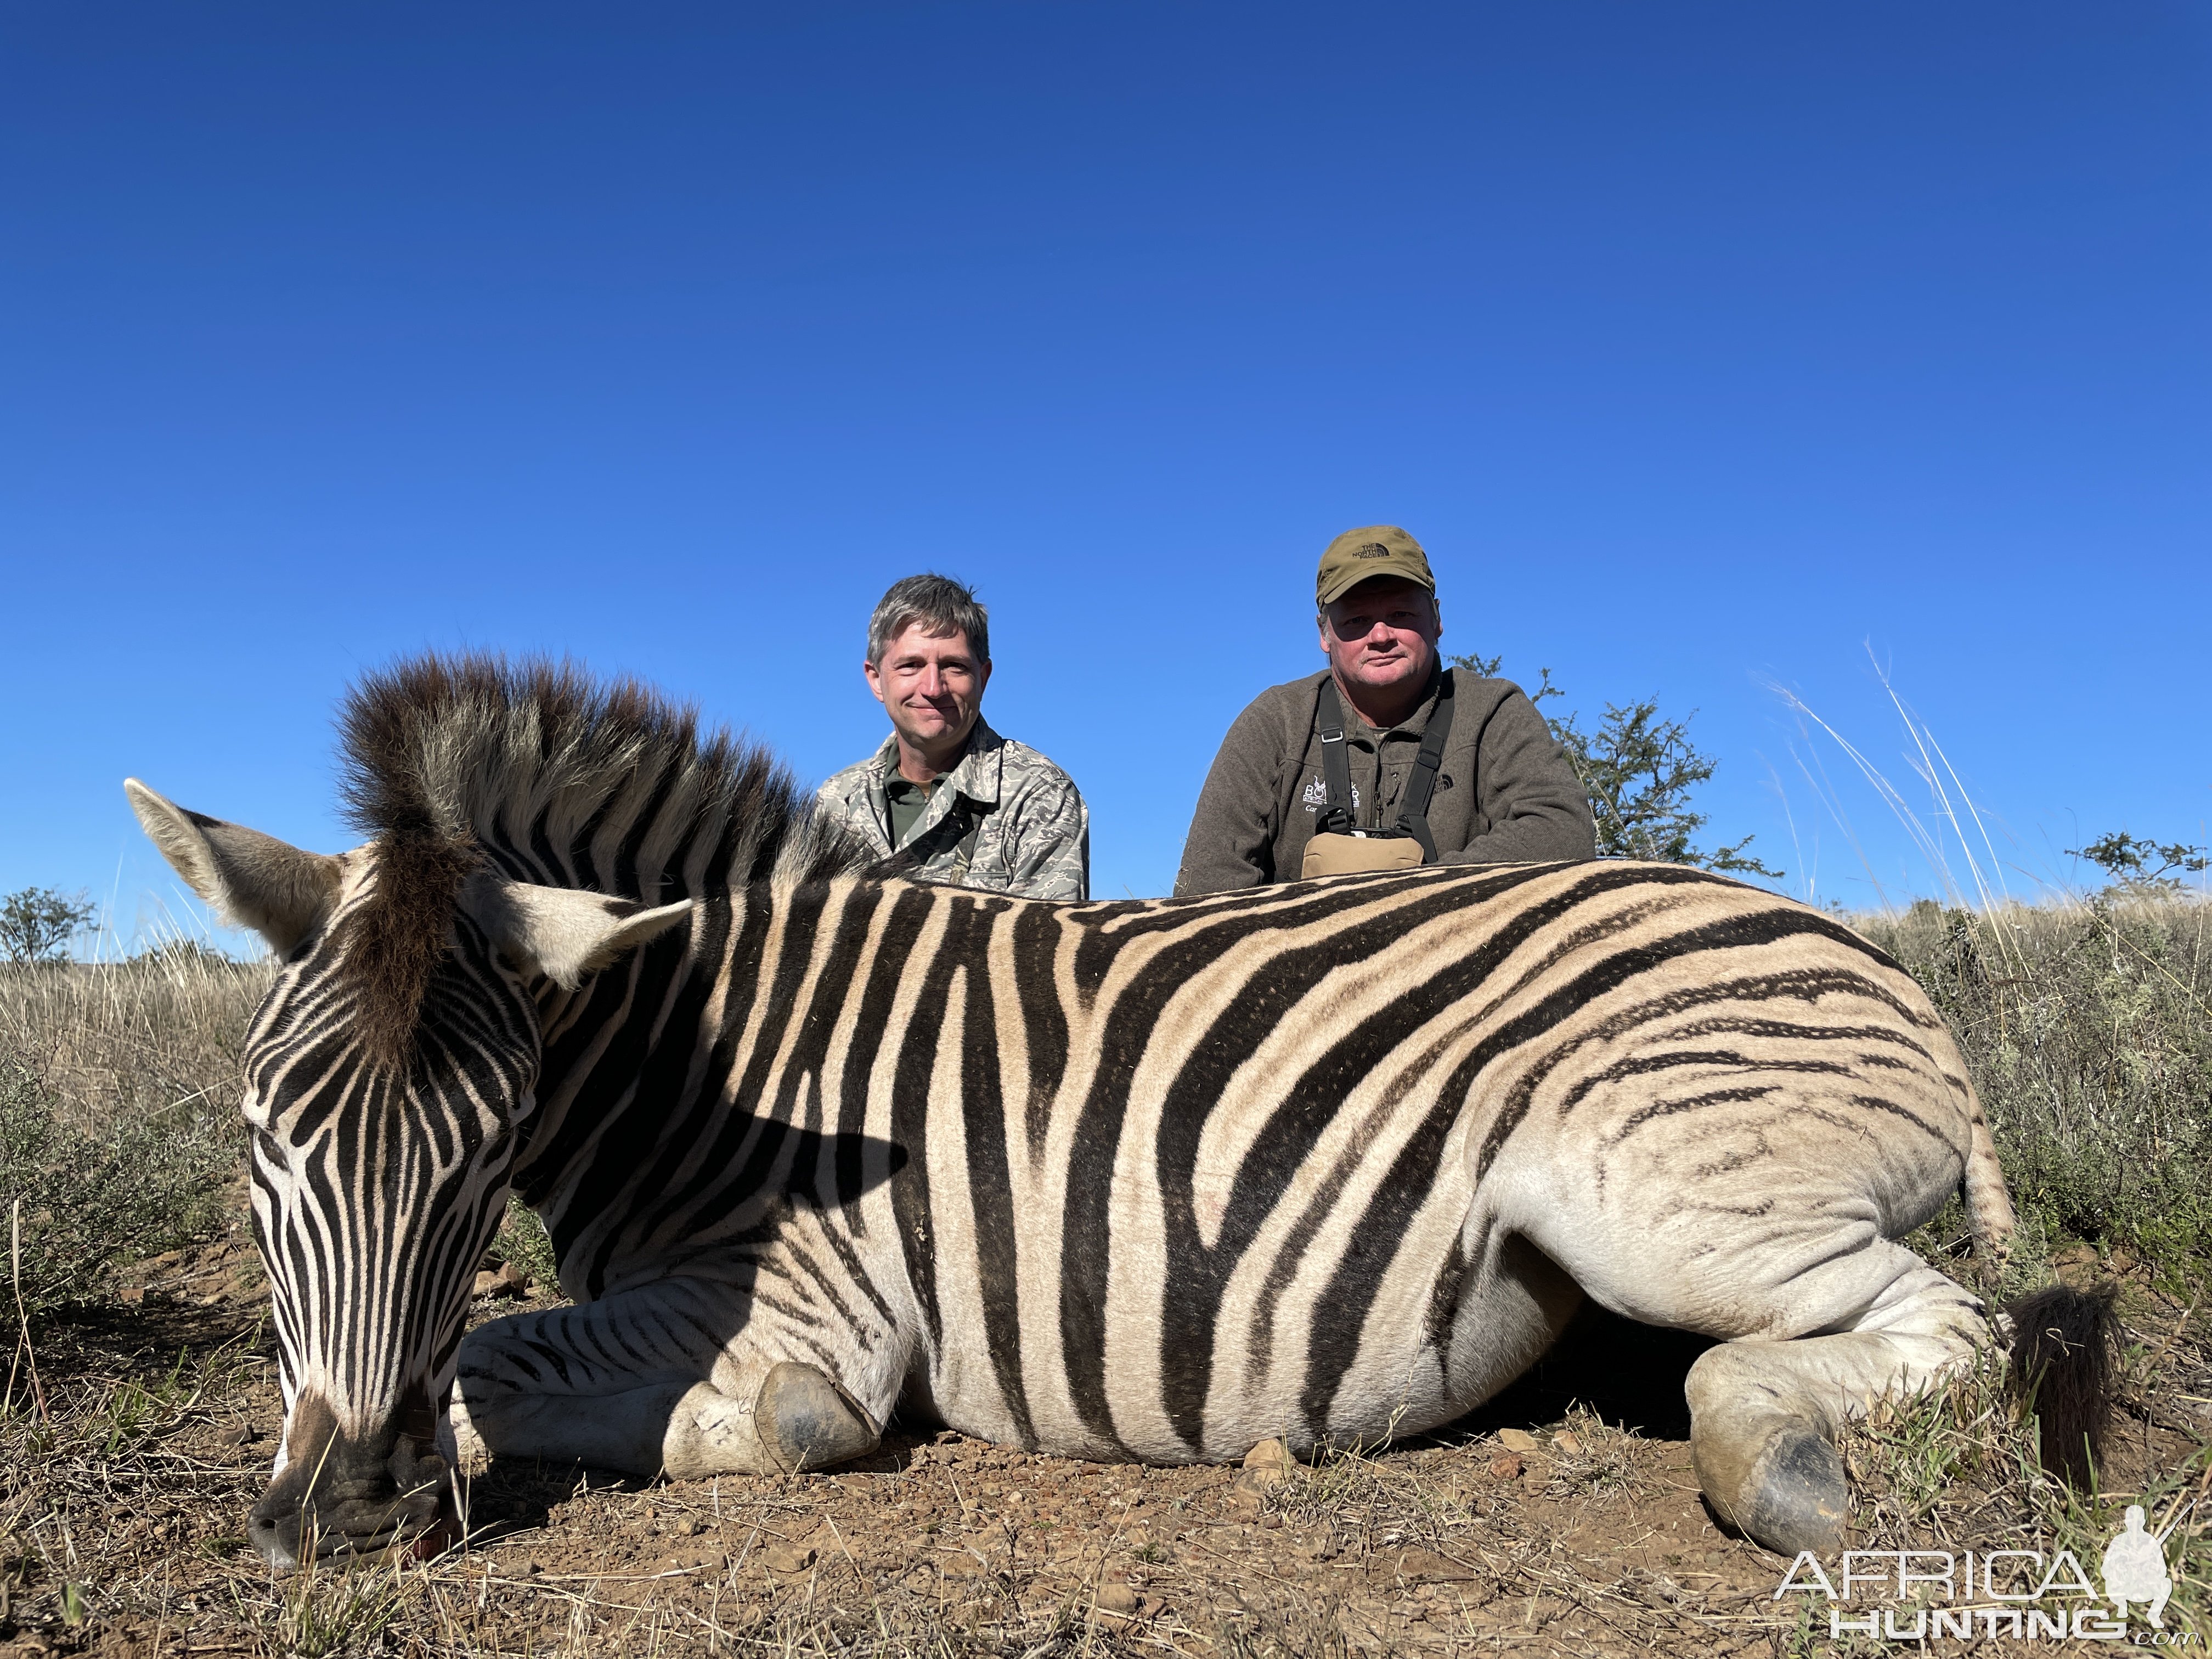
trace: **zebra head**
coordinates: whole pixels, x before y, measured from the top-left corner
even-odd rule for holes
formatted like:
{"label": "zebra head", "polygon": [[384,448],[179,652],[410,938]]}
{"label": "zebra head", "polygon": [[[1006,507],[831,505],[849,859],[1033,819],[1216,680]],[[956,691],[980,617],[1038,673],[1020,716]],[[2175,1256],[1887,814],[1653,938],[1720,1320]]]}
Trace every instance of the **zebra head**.
{"label": "zebra head", "polygon": [[450,1484],[447,1407],[473,1274],[501,1216],[538,1074],[541,1042],[535,991],[549,981],[568,988],[683,920],[690,901],[653,908],[617,897],[507,881],[468,847],[434,836],[387,833],[343,856],[313,854],[256,831],[182,810],[132,780],[125,786],[142,824],[173,868],[209,904],[266,939],[283,965],[248,1030],[244,1055],[254,1224],[274,1300],[286,1421],[271,1484],[250,1516],[250,1535],[271,1563],[293,1565],[305,1556],[367,1552],[418,1538],[439,1527]]}

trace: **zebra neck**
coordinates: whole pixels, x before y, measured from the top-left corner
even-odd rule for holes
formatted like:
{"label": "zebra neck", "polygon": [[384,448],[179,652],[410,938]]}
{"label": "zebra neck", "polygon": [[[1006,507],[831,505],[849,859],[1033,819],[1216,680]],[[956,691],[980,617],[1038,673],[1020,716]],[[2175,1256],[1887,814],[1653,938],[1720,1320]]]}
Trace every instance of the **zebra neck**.
{"label": "zebra neck", "polygon": [[819,1157],[835,1166],[838,1137],[857,1138],[866,1109],[867,1033],[882,1031],[890,1006],[918,991],[901,982],[911,963],[937,960],[981,909],[1005,910],[1009,902],[940,888],[848,878],[800,884],[759,883],[706,897],[685,948],[650,948],[574,994],[550,996],[541,1006],[544,1038],[537,1115],[516,1165],[515,1190],[544,1217],[562,1263],[563,1285],[593,1294],[671,1236],[702,1247],[744,1230]]}

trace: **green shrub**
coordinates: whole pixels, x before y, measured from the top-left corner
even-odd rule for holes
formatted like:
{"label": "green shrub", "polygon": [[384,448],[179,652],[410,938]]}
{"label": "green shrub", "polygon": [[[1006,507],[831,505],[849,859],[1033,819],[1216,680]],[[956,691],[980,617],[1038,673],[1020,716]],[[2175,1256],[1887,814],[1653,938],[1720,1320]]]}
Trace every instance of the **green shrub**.
{"label": "green shrub", "polygon": [[510,1195],[507,1212],[488,1254],[494,1261],[514,1264],[534,1286],[550,1291],[558,1287],[557,1261],[549,1233],[538,1216],[517,1196]]}
{"label": "green shrub", "polygon": [[2205,1283],[2212,1260],[2212,906],[2170,897],[1973,913],[1921,901],[1900,916],[1856,919],[1860,931],[1897,958],[1927,991],[1959,1037],[2024,1223],[2054,1245],[2068,1238],[2130,1248],[2191,1285]]}
{"label": "green shrub", "polygon": [[[1594,730],[1584,730],[1579,713],[1546,717],[1548,728],[1572,765],[1592,810],[1598,854],[1688,865],[1728,872],[1778,879],[1784,874],[1745,852],[1753,836],[1708,851],[1693,842],[1709,817],[1690,807],[1691,793],[1711,779],[1718,763],[1692,743],[1687,721],[1662,719],[1655,698],[1624,705],[1607,703],[1605,717]],[[1453,655],[1450,665],[1483,678],[1498,676],[1502,656]],[[1534,706],[1566,694],[1552,682],[1549,668],[1540,668],[1539,686],[1528,695]]]}
{"label": "green shrub", "polygon": [[64,1122],[37,1071],[22,1054],[0,1055],[0,1224],[20,1233],[9,1241],[9,1270],[28,1311],[89,1299],[100,1292],[108,1267],[156,1255],[222,1231],[226,1220],[225,1186],[239,1159],[239,1135],[216,1115],[185,1105],[167,1111],[124,1115],[95,1133]]}
{"label": "green shrub", "polygon": [[2068,849],[2069,855],[2086,858],[2106,872],[2110,882],[2106,896],[2163,896],[2185,890],[2184,876],[2206,872],[2209,860],[2204,846],[2178,842],[2160,844],[2120,831],[2107,833],[2080,848]]}

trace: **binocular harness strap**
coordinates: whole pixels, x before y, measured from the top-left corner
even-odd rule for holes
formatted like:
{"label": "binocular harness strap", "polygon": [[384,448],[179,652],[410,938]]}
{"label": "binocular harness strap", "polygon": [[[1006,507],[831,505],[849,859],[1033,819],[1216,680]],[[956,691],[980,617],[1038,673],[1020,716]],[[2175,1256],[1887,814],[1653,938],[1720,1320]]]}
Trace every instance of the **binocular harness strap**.
{"label": "binocular harness strap", "polygon": [[1327,799],[1315,825],[1315,833],[1345,833],[1354,826],[1343,713],[1338,690],[1332,676],[1322,682],[1319,697],[1318,731],[1322,746],[1322,768]]}
{"label": "binocular harness strap", "polygon": [[[1436,707],[1425,727],[1393,830],[1413,836],[1422,848],[1425,862],[1434,862],[1437,853],[1427,816],[1453,716],[1454,674],[1448,669],[1441,676]],[[1322,746],[1322,771],[1327,799],[1315,825],[1315,834],[1348,832],[1355,825],[1342,704],[1333,676],[1322,682],[1318,702],[1317,728]]]}

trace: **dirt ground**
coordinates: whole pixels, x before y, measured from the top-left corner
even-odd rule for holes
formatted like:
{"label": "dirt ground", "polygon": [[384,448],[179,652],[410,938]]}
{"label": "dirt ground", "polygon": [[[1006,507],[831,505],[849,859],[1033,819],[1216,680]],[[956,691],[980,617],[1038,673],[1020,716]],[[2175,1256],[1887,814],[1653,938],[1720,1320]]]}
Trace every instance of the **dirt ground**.
{"label": "dirt ground", "polygon": [[[245,1512],[264,1482],[281,1414],[256,1263],[235,1243],[148,1263],[118,1313],[42,1337],[35,1385],[19,1356],[6,1422],[0,1655],[942,1653],[1261,1655],[1443,1652],[1781,1654],[1827,1650],[1827,1630],[1773,1595],[1790,1564],[1717,1528],[1691,1474],[1680,1381],[1702,1342],[1586,1315],[1535,1373],[1480,1413],[1443,1433],[1308,1466],[1154,1470],[1028,1455],[947,1434],[896,1431],[879,1455],[832,1475],[677,1483],[626,1480],[575,1466],[495,1464],[467,1484],[469,1547],[429,1562],[390,1559],[274,1577],[243,1542]],[[2166,1345],[2160,1408],[2128,1419],[2106,1484],[2212,1462],[2212,1380],[2186,1340]],[[488,1296],[475,1310],[486,1318],[527,1304]]]}

